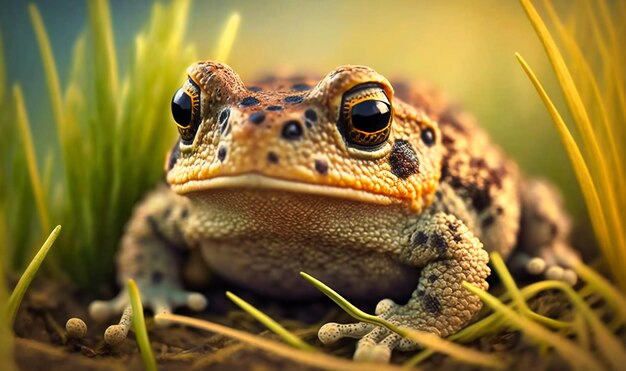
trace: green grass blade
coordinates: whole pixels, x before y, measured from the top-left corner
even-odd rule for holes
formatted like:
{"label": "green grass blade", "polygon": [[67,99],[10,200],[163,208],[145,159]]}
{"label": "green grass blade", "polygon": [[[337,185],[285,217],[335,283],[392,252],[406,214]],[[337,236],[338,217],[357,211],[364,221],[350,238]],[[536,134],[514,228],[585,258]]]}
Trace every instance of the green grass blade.
{"label": "green grass blade", "polygon": [[54,229],[30,263],[20,278],[9,299],[8,306],[8,320],[10,324],[13,324],[23,297],[25,293],[53,244],[57,238],[61,230],[61,226],[59,225]]}
{"label": "green grass blade", "polygon": [[32,139],[27,111],[25,105],[23,95],[19,85],[15,85],[13,89],[13,93],[16,106],[17,121],[20,131],[28,169],[31,185],[33,190],[42,229],[45,230],[50,230],[50,217],[45,199],[43,186],[36,160],[37,157],[35,151]]}
{"label": "green grass blade", "polygon": [[287,345],[255,335],[227,327],[216,323],[179,315],[169,314],[156,314],[155,320],[161,322],[171,322],[204,330],[221,334],[251,345],[255,347],[302,364],[323,369],[327,369],[351,371],[385,371],[402,370],[402,368],[389,364],[359,362],[335,357],[319,352],[314,353],[307,351],[298,350]]}
{"label": "green grass blade", "polygon": [[351,316],[359,321],[373,324],[384,327],[404,337],[414,341],[423,346],[431,348],[436,351],[449,355],[460,361],[485,367],[498,368],[504,368],[506,365],[500,358],[470,349],[445,340],[434,334],[398,327],[387,321],[375,316],[363,312],[345,299],[335,291],[320,281],[304,272],[300,272],[301,276],[326,295]]}
{"label": "green grass blade", "polygon": [[496,298],[485,291],[469,283],[464,281],[462,286],[482,299],[482,301],[494,310],[505,316],[511,325],[520,330],[534,339],[544,341],[548,343],[557,350],[560,355],[571,365],[573,369],[586,370],[599,370],[603,368],[599,362],[587,351],[579,347],[564,337],[554,333],[542,326],[524,317],[505,305]]}
{"label": "green grass blade", "polygon": [[49,38],[42,19],[38,9],[35,4],[29,4],[28,8],[33,26],[38,42],[41,56],[47,81],[48,89],[53,112],[57,126],[59,138],[65,138],[65,130],[62,100],[61,86],[59,80],[58,73]]}
{"label": "green grass blade", "polygon": [[[4,46],[2,37],[2,33],[0,33],[0,102],[4,102],[4,101],[6,94],[6,76],[4,52]],[[0,107],[1,105],[3,103],[0,103]]]}
{"label": "green grass blade", "polygon": [[215,55],[215,60],[221,62],[227,62],[229,56],[233,46],[237,33],[240,24],[241,18],[238,13],[233,13],[229,18],[223,31],[218,42],[214,55]]}
{"label": "green grass blade", "polygon": [[247,302],[231,292],[226,292],[227,297],[242,309],[264,325],[270,330],[279,336],[288,344],[295,348],[305,351],[315,352],[317,349],[308,344],[285,328],[277,322]]}
{"label": "green grass blade", "polygon": [[132,318],[133,326],[136,337],[137,343],[139,347],[145,369],[149,371],[157,371],[156,362],[152,350],[145,323],[143,311],[143,307],[138,288],[134,280],[130,279],[128,282],[128,291],[133,312]]}

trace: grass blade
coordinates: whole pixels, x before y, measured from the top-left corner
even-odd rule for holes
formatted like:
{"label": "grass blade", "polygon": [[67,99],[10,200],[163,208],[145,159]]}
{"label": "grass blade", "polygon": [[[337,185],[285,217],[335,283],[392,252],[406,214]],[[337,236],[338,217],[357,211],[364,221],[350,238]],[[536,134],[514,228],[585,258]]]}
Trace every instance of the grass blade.
{"label": "grass blade", "polygon": [[50,42],[40,13],[35,4],[29,4],[28,8],[33,26],[38,42],[47,82],[54,117],[57,124],[58,135],[60,139],[65,138],[65,130],[62,100],[61,86],[59,80],[57,69]]}
{"label": "grass blade", "polygon": [[139,347],[143,362],[146,370],[151,371],[157,371],[156,362],[152,350],[146,328],[143,310],[143,307],[138,288],[134,280],[130,279],[128,282],[128,291],[133,312],[132,318],[133,326],[136,337],[137,343]]}
{"label": "grass blade", "polygon": [[[518,54],[516,54],[518,61],[536,89],[549,112],[558,130],[572,163],[574,170],[583,193],[584,198],[590,213],[592,223],[598,239],[600,240],[600,245],[606,247],[611,245],[609,230],[602,208],[602,204],[592,177],[585,161],[576,143],[559,113],[535,75],[524,59]],[[609,265],[612,262],[608,261]]]}
{"label": "grass blade", "polygon": [[279,336],[288,344],[297,349],[314,352],[318,350],[305,342],[297,336],[290,332],[277,322],[236,295],[230,292],[226,292],[227,297],[242,309],[264,325],[270,330]]}
{"label": "grass blade", "polygon": [[221,62],[225,63],[228,59],[236,37],[240,22],[240,15],[237,13],[235,13],[230,16],[224,29],[220,37],[214,54],[215,56],[215,60]]}
{"label": "grass blade", "polygon": [[544,341],[548,343],[557,350],[562,357],[571,365],[573,369],[586,370],[599,370],[603,368],[599,362],[593,358],[591,354],[565,338],[550,331],[538,324],[520,315],[505,305],[492,295],[474,285],[464,281],[462,286],[482,299],[484,303],[507,318],[508,322],[516,328],[523,330],[525,334],[530,335],[533,339]]}
{"label": "grass blade", "polygon": [[61,226],[59,225],[54,229],[30,263],[20,278],[9,299],[7,314],[9,323],[12,325],[14,321],[21,302],[25,293],[53,244],[60,232]]}
{"label": "grass blade", "polygon": [[303,272],[300,272],[301,276],[326,295],[351,316],[359,321],[365,322],[384,327],[404,337],[414,341],[421,345],[451,356],[457,360],[471,364],[500,369],[506,366],[500,358],[470,349],[445,340],[434,334],[405,328],[398,327],[376,316],[365,313],[353,305],[332,289],[317,279]]}
{"label": "grass blade", "polygon": [[335,357],[318,352],[314,353],[307,351],[298,350],[284,344],[258,336],[211,322],[184,316],[171,314],[156,314],[155,320],[161,322],[171,322],[221,334],[249,344],[255,347],[302,364],[324,369],[328,369],[352,371],[359,371],[363,370],[368,371],[402,370],[402,368],[388,364],[377,364],[362,362],[354,362],[350,360]]}
{"label": "grass blade", "polygon": [[19,127],[25,154],[30,179],[35,198],[41,226],[43,230],[50,230],[50,219],[41,179],[36,160],[36,155],[32,139],[27,111],[25,105],[23,95],[19,85],[13,86],[13,93],[16,106],[17,122]]}
{"label": "grass blade", "polygon": [[[618,187],[613,186],[615,174],[622,173],[614,168],[610,170],[606,162],[610,155],[603,152],[598,140],[586,108],[572,77],[558,48],[549,31],[530,0],[520,0],[522,5],[543,45],[555,72],[566,101],[582,139],[583,148],[588,156],[588,166],[587,171],[592,170],[593,179],[598,191],[595,196],[585,196],[586,200],[591,197],[597,197],[602,201],[602,206],[597,211],[604,214],[603,221],[608,232],[607,236],[601,237],[595,223],[594,228],[605,256],[618,283],[622,288],[626,290],[626,275],[621,267],[626,263],[626,232],[621,224],[622,219],[618,210],[617,193],[619,192]],[[581,188],[585,194],[588,190],[581,182]],[[578,160],[573,158],[568,150],[575,167]],[[615,159],[612,163],[621,164],[620,159]],[[603,48],[602,44],[595,47]],[[617,184],[625,182],[622,180]]]}

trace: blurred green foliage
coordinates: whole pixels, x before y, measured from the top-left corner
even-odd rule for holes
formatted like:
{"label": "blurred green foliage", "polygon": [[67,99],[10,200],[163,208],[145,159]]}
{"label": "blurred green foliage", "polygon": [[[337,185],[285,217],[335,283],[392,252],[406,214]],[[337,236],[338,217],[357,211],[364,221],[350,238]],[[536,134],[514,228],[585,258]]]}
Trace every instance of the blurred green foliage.
{"label": "blurred green foliage", "polygon": [[[165,154],[175,138],[175,130],[170,120],[169,105],[170,96],[184,78],[186,68],[195,58],[195,51],[184,42],[184,32],[190,5],[190,1],[177,1],[167,5],[155,4],[146,30],[135,37],[134,57],[125,75],[119,76],[108,4],[105,0],[88,2],[89,17],[86,30],[76,42],[68,79],[63,85],[60,81],[50,42],[41,15],[33,4],[29,8],[43,62],[56,131],[56,138],[37,150],[47,155],[43,172],[32,164],[40,177],[47,208],[36,218],[32,188],[39,185],[26,174],[29,136],[18,133],[11,117],[2,117],[2,147],[3,155],[1,172],[4,179],[0,191],[6,232],[3,237],[12,255],[12,269],[24,266],[30,250],[21,247],[33,245],[32,236],[38,236],[49,219],[63,224],[65,231],[52,255],[53,267],[60,268],[82,287],[93,287],[110,281],[114,272],[113,261],[121,233],[134,205],[147,189],[154,186],[161,175]],[[2,110],[3,115],[24,109],[18,98],[14,106]]]}

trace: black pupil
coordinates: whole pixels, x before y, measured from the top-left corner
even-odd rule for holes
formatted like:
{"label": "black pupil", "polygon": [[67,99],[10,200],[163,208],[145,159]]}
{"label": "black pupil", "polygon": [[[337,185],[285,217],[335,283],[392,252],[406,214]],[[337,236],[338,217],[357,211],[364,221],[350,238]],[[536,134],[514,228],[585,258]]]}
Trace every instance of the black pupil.
{"label": "black pupil", "polygon": [[377,100],[367,100],[354,105],[351,111],[353,128],[365,132],[371,133],[379,131],[383,129],[388,125],[391,113],[390,105],[385,102]]}
{"label": "black pupil", "polygon": [[172,112],[174,120],[180,125],[184,127],[188,126],[191,122],[192,116],[192,102],[191,98],[183,89],[179,89],[175,94],[172,100],[171,105]]}

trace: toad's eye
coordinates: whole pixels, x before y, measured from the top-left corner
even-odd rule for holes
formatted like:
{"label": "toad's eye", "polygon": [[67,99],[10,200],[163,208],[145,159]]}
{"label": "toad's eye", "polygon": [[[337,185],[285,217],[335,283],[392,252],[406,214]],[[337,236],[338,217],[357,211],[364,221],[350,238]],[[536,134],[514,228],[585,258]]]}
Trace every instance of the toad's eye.
{"label": "toad's eye", "polygon": [[177,125],[181,138],[186,144],[190,144],[194,138],[200,122],[200,88],[189,78],[182,87],[176,91],[171,102],[171,108],[173,117]]}
{"label": "toad's eye", "polygon": [[374,149],[386,141],[390,133],[392,118],[392,108],[388,98],[382,87],[376,84],[364,84],[353,88],[344,94],[342,104],[342,117],[340,121],[342,133],[348,143],[368,149]]}

